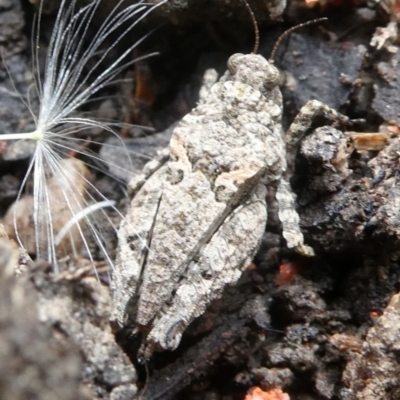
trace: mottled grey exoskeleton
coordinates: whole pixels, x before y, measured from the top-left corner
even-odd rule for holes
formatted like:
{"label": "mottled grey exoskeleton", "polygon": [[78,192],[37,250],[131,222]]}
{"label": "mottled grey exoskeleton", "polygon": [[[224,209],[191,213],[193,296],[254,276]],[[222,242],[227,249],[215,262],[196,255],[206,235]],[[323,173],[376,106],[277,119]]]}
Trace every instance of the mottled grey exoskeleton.
{"label": "mottled grey exoskeleton", "polygon": [[[113,318],[123,325],[133,320],[144,335],[142,353],[147,358],[156,350],[166,349],[173,350],[179,345],[183,332],[192,321],[203,313],[211,301],[220,297],[226,285],[233,285],[252,261],[264,232],[267,220],[266,192],[269,185],[276,185],[279,216],[287,246],[304,255],[313,255],[312,249],[305,245],[299,226],[299,217],[295,209],[295,197],[283,175],[286,169],[286,151],[281,122],[282,114],[282,97],[278,86],[279,72],[272,62],[257,54],[235,54],[228,60],[228,71],[210,90],[206,98],[181,121],[174,130],[169,149],[159,162],[153,161],[146,166],[143,175],[130,181],[131,203],[128,213],[119,230],[119,250],[112,283],[114,309]],[[322,112],[336,118],[348,120],[317,101],[310,101],[303,109],[287,133],[291,146],[310,125],[314,114]]]}

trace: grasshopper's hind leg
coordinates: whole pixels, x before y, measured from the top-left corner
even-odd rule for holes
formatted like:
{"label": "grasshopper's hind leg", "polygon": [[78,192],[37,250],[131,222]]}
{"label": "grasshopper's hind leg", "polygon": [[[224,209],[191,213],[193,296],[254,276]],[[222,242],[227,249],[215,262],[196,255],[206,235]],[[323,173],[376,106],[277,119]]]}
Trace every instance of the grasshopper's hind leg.
{"label": "grasshopper's hind leg", "polygon": [[289,183],[282,177],[279,183],[276,195],[279,208],[279,218],[282,224],[284,238],[286,239],[288,248],[294,248],[296,252],[305,256],[313,256],[314,252],[312,248],[304,244],[304,238],[299,226],[300,220],[299,216],[296,210],[296,206],[295,195],[292,190]]}
{"label": "grasshopper's hind leg", "polygon": [[134,317],[128,312],[127,307],[137,295],[138,288],[142,278],[142,274],[146,261],[147,255],[151,240],[153,227],[162,195],[162,176],[165,172],[166,167],[161,166],[153,172],[153,176],[160,175],[159,179],[151,179],[143,182],[140,187],[140,191],[134,196],[131,202],[130,209],[135,211],[128,212],[126,216],[121,223],[118,233],[118,254],[114,271],[113,269],[112,279],[110,284],[113,298],[113,305],[112,320],[117,320],[120,325],[124,325],[126,316]]}

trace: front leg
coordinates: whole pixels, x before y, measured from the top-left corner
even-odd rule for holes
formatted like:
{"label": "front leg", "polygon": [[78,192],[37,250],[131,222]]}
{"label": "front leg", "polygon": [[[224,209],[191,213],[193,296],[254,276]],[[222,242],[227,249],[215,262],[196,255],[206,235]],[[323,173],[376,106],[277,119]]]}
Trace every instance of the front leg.
{"label": "front leg", "polygon": [[349,118],[339,113],[335,110],[317,100],[310,100],[301,108],[298,114],[292,123],[286,134],[286,142],[288,153],[300,141],[310,127],[316,116],[324,116],[334,121],[344,124],[348,124],[351,122]]}
{"label": "front leg", "polygon": [[170,148],[168,147],[158,152],[157,156],[145,165],[141,174],[137,175],[132,178],[128,184],[128,193],[130,198],[132,199],[145,183],[150,178],[160,169],[165,165],[168,160],[170,156]]}
{"label": "front leg", "polygon": [[299,226],[300,220],[299,216],[296,210],[295,194],[293,192],[288,182],[282,177],[279,183],[276,195],[279,208],[279,218],[282,224],[283,231],[282,233],[287,242],[287,247],[292,248],[301,255],[308,256],[314,256],[314,252],[312,248],[304,244],[304,238]]}

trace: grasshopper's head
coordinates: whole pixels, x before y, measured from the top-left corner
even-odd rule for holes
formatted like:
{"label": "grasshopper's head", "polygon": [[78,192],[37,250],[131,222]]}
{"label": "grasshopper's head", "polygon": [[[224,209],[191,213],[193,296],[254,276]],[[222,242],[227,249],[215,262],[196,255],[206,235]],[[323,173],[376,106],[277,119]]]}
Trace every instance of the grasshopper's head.
{"label": "grasshopper's head", "polygon": [[229,59],[227,65],[233,80],[239,81],[249,85],[256,89],[263,91],[263,89],[270,90],[278,85],[279,79],[279,71],[273,64],[260,55],[256,54],[234,54]]}

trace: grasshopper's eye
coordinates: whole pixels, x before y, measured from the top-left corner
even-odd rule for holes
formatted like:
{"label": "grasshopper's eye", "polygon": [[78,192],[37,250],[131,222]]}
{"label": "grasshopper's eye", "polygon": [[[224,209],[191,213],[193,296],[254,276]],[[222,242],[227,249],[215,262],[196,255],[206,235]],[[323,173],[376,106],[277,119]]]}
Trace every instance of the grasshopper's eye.
{"label": "grasshopper's eye", "polygon": [[264,79],[264,86],[269,89],[274,87],[278,85],[280,76],[279,70],[274,66],[271,64],[269,64],[267,69],[265,70]]}
{"label": "grasshopper's eye", "polygon": [[241,59],[243,55],[238,53],[235,53],[237,54],[233,54],[228,60],[227,65],[229,71],[232,75],[236,73],[238,65],[240,64],[240,59]]}

